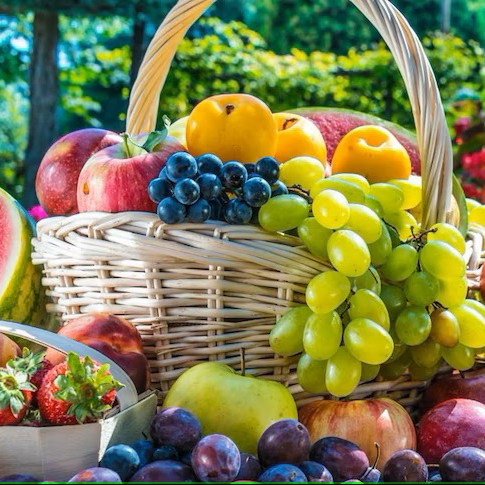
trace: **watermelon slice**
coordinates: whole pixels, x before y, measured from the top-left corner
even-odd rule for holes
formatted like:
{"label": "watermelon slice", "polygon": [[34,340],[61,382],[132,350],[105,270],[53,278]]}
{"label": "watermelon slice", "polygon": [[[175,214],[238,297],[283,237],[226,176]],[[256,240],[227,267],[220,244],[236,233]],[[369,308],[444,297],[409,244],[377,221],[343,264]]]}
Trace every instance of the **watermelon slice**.
{"label": "watermelon slice", "polygon": [[31,241],[35,234],[35,223],[32,218],[18,202],[4,190],[0,188],[0,318],[36,325],[44,326],[44,319],[46,315],[45,304],[45,293],[41,283],[42,273],[42,267],[33,265],[31,257]]}

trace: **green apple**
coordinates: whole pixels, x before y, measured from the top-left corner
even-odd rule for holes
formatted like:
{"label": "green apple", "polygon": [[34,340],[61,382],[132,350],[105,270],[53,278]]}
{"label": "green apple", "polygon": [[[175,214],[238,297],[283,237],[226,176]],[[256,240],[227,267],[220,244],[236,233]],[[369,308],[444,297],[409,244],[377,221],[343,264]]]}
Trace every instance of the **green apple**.
{"label": "green apple", "polygon": [[240,374],[226,364],[211,361],[197,364],[183,372],[172,385],[164,399],[163,406],[181,406],[193,412],[200,420],[203,434],[216,433],[225,434],[235,442],[241,451],[256,453],[258,440],[265,428],[275,421],[282,418],[298,418],[296,403],[290,391],[282,383],[264,378]]}

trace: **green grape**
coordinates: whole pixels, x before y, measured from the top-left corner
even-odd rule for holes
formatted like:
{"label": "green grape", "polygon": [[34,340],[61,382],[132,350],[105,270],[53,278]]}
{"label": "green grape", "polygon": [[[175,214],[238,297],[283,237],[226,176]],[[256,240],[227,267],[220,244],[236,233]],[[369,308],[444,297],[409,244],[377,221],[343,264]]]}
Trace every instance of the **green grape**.
{"label": "green grape", "polygon": [[391,361],[381,364],[379,374],[382,377],[387,380],[393,380],[401,376],[405,373],[412,361],[409,349],[409,347],[405,346],[405,351],[400,354],[397,358]]}
{"label": "green grape", "polygon": [[387,260],[393,248],[392,242],[389,230],[387,225],[381,220],[381,234],[377,240],[367,245],[371,256],[371,261],[374,266],[378,267],[383,265]]}
{"label": "green grape", "polygon": [[382,299],[375,293],[366,289],[358,289],[349,299],[349,303],[350,307],[348,311],[351,319],[362,318],[367,318],[377,323],[387,331],[390,329],[390,320],[388,311]]}
{"label": "green grape", "polygon": [[465,304],[462,304],[449,308],[450,312],[456,317],[460,328],[459,342],[467,347],[478,348],[485,346],[485,318],[477,311],[470,306]]}
{"label": "green grape", "polygon": [[368,382],[373,380],[378,376],[380,369],[380,365],[372,364],[362,363],[362,367],[361,376],[360,382]]}
{"label": "green grape", "polygon": [[371,209],[364,205],[349,203],[350,213],[350,218],[344,226],[345,229],[349,229],[360,235],[364,241],[368,244],[372,243],[378,240],[382,232],[382,221]]}
{"label": "green grape", "polygon": [[318,194],[324,190],[331,189],[339,192],[345,197],[348,202],[357,203],[365,203],[365,193],[360,186],[352,182],[334,177],[329,177],[317,181],[312,187],[310,191],[310,198],[315,199]]}
{"label": "green grape", "polygon": [[387,225],[387,226],[391,240],[392,245],[392,249],[402,244],[398,231],[392,226],[391,225]]}
{"label": "green grape", "polygon": [[386,212],[384,216],[384,220],[390,225],[396,229],[398,233],[400,240],[405,240],[409,238],[414,236],[419,230],[419,224],[416,220],[414,216],[410,213],[404,210],[397,211],[391,212]]}
{"label": "green grape", "polygon": [[387,182],[390,184],[395,185],[401,189],[404,196],[404,200],[401,208],[407,210],[416,207],[421,202],[422,196],[422,188],[421,177],[416,175],[412,175],[406,179],[392,179]]}
{"label": "green grape", "polygon": [[374,195],[378,199],[382,206],[385,214],[396,211],[401,210],[404,202],[404,195],[403,190],[395,185],[390,184],[385,182],[379,182],[370,185],[370,194]]}
{"label": "green grape", "polygon": [[485,305],[482,303],[476,300],[472,299],[466,299],[463,303],[476,311],[485,318]]}
{"label": "green grape", "polygon": [[425,270],[437,278],[446,280],[459,278],[466,274],[466,264],[462,255],[453,247],[442,241],[437,240],[427,242],[420,251],[419,256],[420,263]]}
{"label": "green grape", "polygon": [[412,304],[426,306],[432,304],[437,298],[439,290],[439,280],[430,274],[424,271],[416,271],[404,281],[404,292],[408,300]]}
{"label": "green grape", "polygon": [[350,230],[342,229],[334,232],[330,237],[327,244],[328,257],[335,269],[340,272],[349,277],[356,277],[364,274],[370,268],[370,254],[367,246],[364,240],[356,233]]}
{"label": "green grape", "polygon": [[258,215],[258,219],[259,223],[265,230],[274,232],[277,231],[286,231],[297,227],[308,216],[309,210],[309,204],[304,198],[294,194],[283,194],[271,198],[264,204],[260,208]]}
{"label": "green grape", "polygon": [[351,355],[345,346],[341,346],[333,356],[328,359],[325,377],[325,380],[328,392],[337,397],[343,397],[352,393],[358,385],[361,378],[362,366],[361,362]]}
{"label": "green grape", "polygon": [[373,195],[369,193],[365,193],[365,199],[364,204],[376,213],[376,215],[380,218],[382,218],[384,214],[384,210],[381,204],[377,198]]}
{"label": "green grape", "polygon": [[439,365],[438,363],[433,366],[429,367],[421,366],[412,361],[410,364],[408,369],[411,376],[412,380],[419,381],[426,381],[433,378],[437,373],[439,369]]}
{"label": "green grape", "polygon": [[269,342],[271,347],[274,352],[283,356],[290,356],[303,352],[303,334],[307,320],[311,317],[312,312],[307,305],[293,307],[289,309],[279,318],[269,334]]}
{"label": "green grape", "polygon": [[463,371],[467,370],[473,367],[475,363],[475,350],[460,343],[459,343],[452,347],[442,347],[442,356],[446,363],[455,369]]}
{"label": "green grape", "polygon": [[318,274],[311,279],[307,286],[306,293],[306,303],[314,313],[321,314],[326,314],[336,309],[349,295],[351,288],[350,280],[343,274],[333,270],[329,270]]}
{"label": "green grape", "polygon": [[314,359],[321,360],[325,360],[332,356],[338,349],[341,343],[343,331],[342,324],[340,317],[336,311],[321,315],[313,314],[306,323],[303,335],[303,345],[305,353]]}
{"label": "green grape", "polygon": [[466,275],[453,279],[439,280],[439,290],[436,299],[439,303],[445,307],[450,307],[458,305],[465,301],[468,291],[468,281]]}
{"label": "green grape", "polygon": [[430,333],[430,337],[441,345],[447,347],[453,347],[459,342],[460,336],[460,327],[457,319],[453,313],[450,310],[437,308],[437,309],[433,310],[430,316],[432,325]]}
{"label": "green grape", "polygon": [[322,393],[327,392],[327,389],[325,381],[325,377],[327,365],[327,361],[323,360],[318,360],[312,359],[309,355],[302,353],[298,361],[296,372],[299,385],[306,391],[312,393]]}
{"label": "green grape", "polygon": [[388,311],[391,322],[394,322],[400,313],[407,305],[407,299],[404,293],[403,289],[397,286],[383,283],[381,287],[380,297],[384,303]]}
{"label": "green grape", "polygon": [[419,256],[417,251],[411,244],[401,244],[393,249],[386,261],[381,267],[381,271],[384,277],[391,281],[396,282],[404,281],[416,271]]}
{"label": "green grape", "polygon": [[345,346],[354,357],[362,362],[370,364],[383,364],[392,355],[394,344],[392,337],[389,334],[381,325],[367,318],[357,318],[350,321],[344,330],[343,339]]}
{"label": "green grape", "polygon": [[439,240],[447,243],[456,249],[460,254],[464,254],[466,250],[466,243],[465,239],[461,233],[456,227],[452,225],[447,223],[441,222],[442,223],[437,223],[430,227],[430,231],[427,235],[427,241],[434,241]]}
{"label": "green grape", "polygon": [[441,359],[441,345],[433,339],[429,338],[422,343],[418,345],[409,347],[411,355],[413,362],[419,366],[429,368],[435,367]]}
{"label": "green grape", "polygon": [[299,185],[304,188],[309,189],[319,180],[325,177],[325,167],[320,160],[312,156],[295,156],[280,164],[279,179],[288,186],[295,185]]}
{"label": "green grape", "polygon": [[367,179],[363,175],[355,173],[347,172],[339,172],[341,173],[334,174],[329,177],[329,179],[335,179],[335,178],[344,180],[353,183],[357,185],[362,189],[365,194],[369,193],[370,185]]}
{"label": "green grape", "polygon": [[381,291],[381,279],[379,274],[377,270],[371,265],[368,270],[360,276],[351,279],[352,286],[352,290],[356,291],[360,289],[366,289],[370,290],[379,295]]}
{"label": "green grape", "polygon": [[318,193],[314,199],[313,198],[312,209],[313,215],[320,224],[325,228],[334,229],[340,228],[348,222],[350,215],[349,203],[343,194],[335,190],[327,189]]}
{"label": "green grape", "polygon": [[395,332],[400,341],[409,346],[418,345],[424,342],[429,337],[431,329],[431,320],[426,308],[415,305],[410,305],[402,310],[395,321]]}
{"label": "green grape", "polygon": [[333,232],[331,229],[326,228],[319,224],[315,217],[306,217],[297,228],[298,235],[310,252],[313,255],[323,260],[328,260],[327,245],[328,239]]}

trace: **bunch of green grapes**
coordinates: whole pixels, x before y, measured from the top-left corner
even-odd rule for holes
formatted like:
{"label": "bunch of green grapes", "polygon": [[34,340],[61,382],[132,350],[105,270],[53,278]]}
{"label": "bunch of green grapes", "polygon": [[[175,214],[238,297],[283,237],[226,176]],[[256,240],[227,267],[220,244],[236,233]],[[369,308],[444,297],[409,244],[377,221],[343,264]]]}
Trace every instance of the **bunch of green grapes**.
{"label": "bunch of green grapes", "polygon": [[281,316],[270,333],[269,341],[273,351],[284,356],[299,356],[297,371],[298,382],[307,392],[318,393],[327,392],[339,398],[351,394],[359,384],[379,377],[393,379],[408,371],[414,379],[424,380],[433,376],[443,361],[457,369],[464,370],[474,366],[475,356],[485,348],[485,305],[467,297],[468,290],[465,258],[466,242],[459,230],[447,223],[439,223],[424,232],[420,227],[421,177],[370,184],[362,175],[343,173],[316,180],[308,188],[311,201],[310,211],[305,218],[300,211],[297,228],[299,237],[312,254],[328,263],[328,270],[316,275],[307,285],[305,305],[293,307]]}

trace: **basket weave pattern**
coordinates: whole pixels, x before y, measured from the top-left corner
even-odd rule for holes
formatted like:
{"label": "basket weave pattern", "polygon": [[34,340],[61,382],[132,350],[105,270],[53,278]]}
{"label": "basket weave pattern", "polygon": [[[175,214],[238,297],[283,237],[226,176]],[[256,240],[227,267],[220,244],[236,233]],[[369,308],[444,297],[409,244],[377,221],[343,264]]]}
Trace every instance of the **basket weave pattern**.
{"label": "basket weave pattern", "polygon": [[[328,265],[312,256],[295,237],[269,233],[256,226],[239,226],[217,223],[165,225],[154,214],[135,212],[116,213],[88,212],[65,217],[51,217],[39,221],[33,256],[34,262],[44,266],[44,284],[52,301],[47,310],[66,322],[88,312],[103,311],[122,316],[131,321],[140,331],[152,372],[152,386],[159,390],[161,399],[178,375],[189,366],[204,360],[219,360],[240,370],[242,348],[246,373],[278,380],[288,386],[299,406],[315,397],[301,390],[296,378],[296,358],[284,358],[273,353],[269,345],[268,336],[277,318],[289,307],[304,302],[305,287],[313,276],[328,269]],[[422,166],[423,194],[423,228],[447,219],[451,200],[452,155],[451,143],[437,86],[431,68],[418,39],[401,14],[386,0],[351,0],[377,29],[388,45],[402,74],[412,105]],[[160,26],[149,46],[131,94],[127,118],[127,133],[134,134],[154,130],[160,93],[178,44],[190,26],[214,0],[179,0]],[[396,380],[361,384],[349,398],[359,398],[375,395],[386,395],[397,400],[412,412],[426,383],[412,381],[408,374]],[[481,243],[469,245],[469,278],[471,287],[477,284],[477,275],[483,261]]]}

